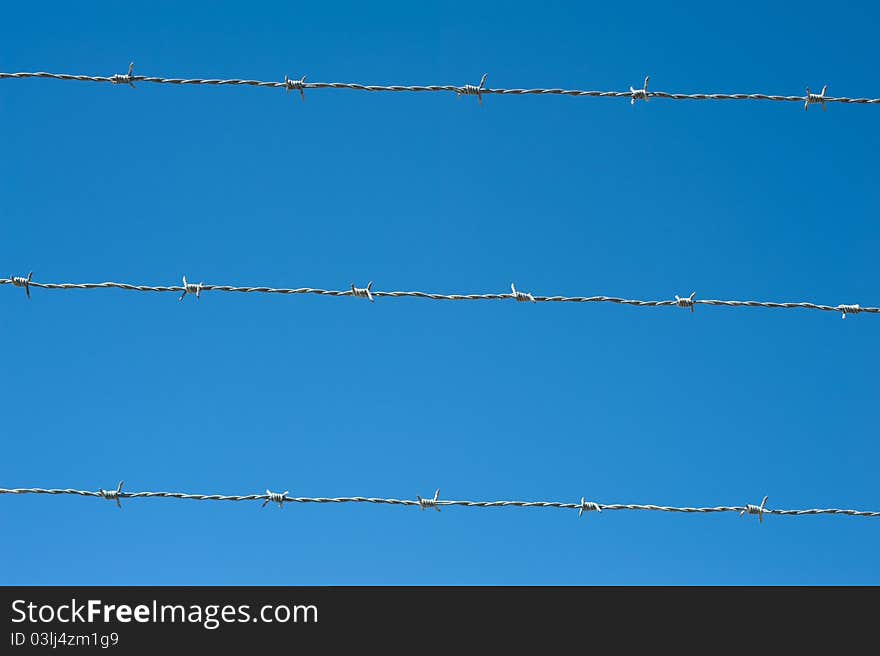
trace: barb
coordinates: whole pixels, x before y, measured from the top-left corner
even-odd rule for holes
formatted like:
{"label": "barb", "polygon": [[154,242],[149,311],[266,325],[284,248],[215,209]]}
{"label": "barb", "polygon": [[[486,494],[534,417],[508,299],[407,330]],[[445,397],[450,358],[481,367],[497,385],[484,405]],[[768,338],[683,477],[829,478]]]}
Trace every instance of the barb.
{"label": "barb", "polygon": [[128,73],[124,75],[120,74],[116,74],[110,77],[110,82],[114,84],[127,84],[133,88],[135,88],[133,81],[133,74],[134,62],[131,62],[129,65]]}
{"label": "barb", "polygon": [[351,295],[355,297],[362,298],[367,298],[372,304],[374,301],[372,290],[372,286],[373,282],[371,280],[365,288],[357,288],[353,282],[351,285]]}
{"label": "barb", "polygon": [[18,287],[23,287],[25,290],[27,300],[30,299],[30,285],[32,278],[33,271],[31,271],[26,278],[24,277],[10,276],[9,281],[12,285]]}
{"label": "barb", "polygon": [[527,501],[509,500],[497,501],[439,500],[439,489],[431,499],[418,498],[414,500],[368,497],[292,497],[268,491],[264,494],[237,495],[201,494],[161,491],[123,492],[120,484],[117,490],[109,491],[101,489],[97,491],[70,489],[20,488],[0,488],[0,495],[8,494],[69,495],[114,499],[168,498],[201,501],[262,501],[263,508],[268,502],[333,504],[352,503],[377,504],[437,509],[441,506],[458,506],[472,508],[501,508],[505,507],[578,510],[578,517],[585,511],[648,511],[697,514],[724,513],[757,514],[762,522],[763,515],[796,516],[819,515],[839,515],[855,517],[880,517],[880,511],[868,511],[832,508],[792,509],[766,509],[766,496],[761,505],[696,507],[682,507],[647,504],[603,504],[582,500],[574,503],[554,501]]}
{"label": "barb", "polygon": [[642,89],[636,89],[631,86],[630,85],[631,105],[635,105],[636,100],[642,99],[647,103],[649,96],[648,87],[650,76],[646,76],[643,85]]}
{"label": "barb", "polygon": [[535,303],[536,301],[534,297],[531,293],[527,293],[523,292],[517,290],[514,283],[511,283],[511,297],[515,299],[518,302],[530,302]]}
{"label": "barb", "polygon": [[761,504],[758,506],[748,503],[740,513],[740,517],[746,514],[758,514],[759,523],[763,523],[763,517],[765,512],[769,511],[765,508],[768,498],[766,494],[762,500]]}
{"label": "barb", "polygon": [[840,304],[837,309],[842,312],[842,318],[846,319],[847,314],[856,314],[862,311],[862,308],[857,304],[852,305],[848,305]]}
{"label": "barb", "polygon": [[303,102],[305,98],[304,92],[306,76],[302,76],[299,80],[291,79],[285,74],[285,87],[287,92],[294,90],[299,90]]}
{"label": "barb", "polygon": [[695,299],[695,292],[688,297],[675,297],[669,300],[640,300],[606,296],[544,296],[521,292],[511,285],[511,292],[503,293],[459,294],[447,294],[418,291],[372,291],[372,281],[364,288],[359,288],[352,284],[349,290],[333,290],[305,287],[298,288],[248,287],[188,283],[184,277],[184,286],[153,286],[114,282],[88,283],[45,283],[33,281],[30,275],[26,278],[16,277],[0,279],[0,285],[11,285],[25,288],[30,299],[30,288],[53,290],[119,289],[124,291],[181,293],[181,299],[190,293],[199,298],[201,293],[210,292],[278,294],[285,295],[317,295],[335,297],[352,297],[366,298],[372,302],[376,298],[415,298],[448,301],[495,301],[512,299],[538,303],[608,303],[638,307],[680,307],[694,309],[695,304],[726,307],[743,307],[777,309],[806,309],[847,314],[867,313],[872,314],[880,313],[880,308],[855,305],[825,305],[808,302],[741,301],[737,300]]}
{"label": "barb", "polygon": [[262,505],[263,509],[269,502],[278,503],[279,508],[283,508],[283,504],[287,499],[288,491],[281,493],[274,493],[267,489],[266,492],[266,499]]}
{"label": "barb", "polygon": [[805,88],[806,94],[804,106],[804,111],[808,110],[810,104],[821,104],[823,111],[827,111],[825,94],[829,85],[824,85],[820,94],[811,93],[809,86]]}
{"label": "barb", "polygon": [[102,488],[99,489],[99,495],[105,499],[110,500],[115,500],[117,507],[121,509],[120,496],[122,493],[122,489],[124,481],[120,480],[116,489],[114,490],[106,490]]}
{"label": "barb", "polygon": [[677,307],[690,308],[692,314],[694,311],[695,296],[696,292],[692,292],[691,296],[685,297],[679,297],[676,293],[675,298]]}
{"label": "barb", "polygon": [[574,97],[627,98],[633,105],[637,99],[660,98],[672,100],[711,101],[739,100],[805,103],[805,108],[812,104],[840,103],[849,104],[880,104],[880,98],[827,97],[823,94],[811,94],[808,89],[805,96],[780,95],[757,93],[676,93],[647,90],[648,77],[640,90],[630,87],[630,91],[610,91],[554,88],[488,88],[484,86],[487,75],[483,76],[480,85],[368,85],[360,83],[326,82],[306,82],[304,77],[299,80],[267,81],[244,79],[171,78],[133,75],[131,66],[128,75],[96,76],[42,72],[20,72],[10,73],[0,72],[0,79],[25,79],[32,78],[103,83],[126,83],[134,87],[134,82],[175,85],[229,86],[246,86],[267,88],[294,89],[302,93],[306,89],[323,89],[350,90],[370,92],[445,92],[459,95],[476,95],[481,103],[483,95],[552,95]]}
{"label": "barb", "polygon": [[479,85],[465,84],[457,94],[458,96],[465,95],[476,95],[480,105],[482,105],[482,95],[485,91],[484,87],[488,74],[483,74]]}
{"label": "barb", "polygon": [[434,508],[438,512],[440,512],[439,503],[439,488],[435,490],[434,498],[423,498],[417,495],[417,499],[418,503],[423,511],[427,508]]}
{"label": "barb", "polygon": [[578,517],[580,518],[584,512],[595,511],[601,513],[603,508],[597,503],[585,500],[585,497],[582,497],[579,507]]}
{"label": "barb", "polygon": [[182,280],[183,284],[182,289],[182,293],[178,300],[182,301],[187,294],[194,295],[198,301],[203,285],[201,282],[197,284],[188,283],[185,275],[183,275]]}

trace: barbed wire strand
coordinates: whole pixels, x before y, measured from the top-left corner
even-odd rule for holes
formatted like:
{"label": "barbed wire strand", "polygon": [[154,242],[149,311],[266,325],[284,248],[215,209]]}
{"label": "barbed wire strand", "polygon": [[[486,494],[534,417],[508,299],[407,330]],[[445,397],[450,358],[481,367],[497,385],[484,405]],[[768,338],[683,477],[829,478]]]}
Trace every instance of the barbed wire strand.
{"label": "barbed wire strand", "polygon": [[288,492],[242,495],[198,494],[178,492],[156,491],[130,492],[122,491],[122,481],[114,490],[106,490],[102,488],[97,491],[70,489],[18,488],[0,488],[0,495],[9,494],[72,495],[101,498],[114,501],[120,506],[120,499],[161,498],[182,499],[198,501],[261,501],[264,508],[268,503],[276,503],[281,507],[285,504],[326,504],[359,503],[392,505],[414,507],[422,509],[455,506],[474,508],[495,508],[506,507],[529,508],[550,508],[578,510],[578,516],[590,511],[653,511],[679,513],[723,513],[756,514],[762,522],[764,515],[796,516],[817,515],[840,515],[858,517],[880,517],[880,511],[866,511],[832,508],[792,509],[774,509],[766,507],[767,496],[760,505],[697,507],[680,507],[649,504],[608,504],[586,501],[583,497],[580,502],[536,501],[505,500],[501,501],[446,500],[439,498],[439,490],[431,497],[423,498],[419,496],[416,500],[368,497],[303,497],[289,496]]}
{"label": "barbed wire strand", "polygon": [[179,301],[192,294],[197,300],[205,292],[252,293],[295,295],[306,294],[339,297],[367,298],[371,303],[375,298],[402,298],[407,297],[434,300],[462,301],[497,300],[514,300],[519,302],[540,303],[564,302],[571,303],[610,303],[640,307],[680,307],[693,311],[695,305],[704,305],[730,307],[749,307],[783,309],[807,309],[841,313],[844,320],[849,314],[868,313],[880,313],[880,307],[865,307],[855,304],[824,305],[808,302],[741,301],[735,300],[697,299],[694,293],[687,297],[679,297],[669,300],[639,300],[605,296],[542,296],[519,291],[511,284],[511,293],[450,294],[416,291],[373,291],[371,281],[365,288],[359,288],[352,284],[349,290],[332,290],[304,287],[300,288],[246,287],[187,283],[184,275],[183,285],[171,286],[152,286],[113,282],[89,283],[45,283],[34,281],[30,274],[28,277],[14,276],[0,280],[0,285],[11,285],[24,288],[29,299],[31,289],[66,290],[117,289],[128,291],[181,293]]}
{"label": "barbed wire strand", "polygon": [[827,103],[862,104],[880,104],[880,98],[862,98],[826,96],[827,84],[818,95],[805,86],[805,95],[781,95],[757,93],[675,93],[648,90],[648,77],[641,88],[636,89],[631,86],[629,91],[607,91],[553,88],[493,88],[485,87],[487,75],[483,75],[480,84],[450,85],[369,85],[358,83],[328,82],[307,82],[305,75],[298,79],[292,79],[286,75],[283,81],[265,81],[245,79],[234,79],[170,78],[134,75],[132,62],[126,74],[115,74],[111,76],[96,76],[41,72],[0,73],[0,79],[24,79],[33,78],[101,83],[122,84],[135,88],[135,83],[144,83],[180,85],[225,86],[246,86],[300,91],[301,98],[305,100],[305,90],[320,89],[341,89],[371,92],[448,92],[458,95],[474,95],[482,105],[483,95],[553,95],[575,97],[628,98],[634,106],[636,100],[659,98],[675,100],[713,101],[736,100],[791,102],[803,103],[805,111],[812,104],[821,104],[824,110]]}

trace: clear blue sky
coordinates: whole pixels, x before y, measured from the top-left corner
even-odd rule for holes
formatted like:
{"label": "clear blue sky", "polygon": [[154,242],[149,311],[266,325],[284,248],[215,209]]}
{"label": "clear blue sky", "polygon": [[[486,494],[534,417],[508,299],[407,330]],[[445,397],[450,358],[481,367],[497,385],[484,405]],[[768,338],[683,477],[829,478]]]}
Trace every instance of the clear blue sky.
{"label": "clear blue sky", "polygon": [[[310,91],[305,102],[280,90],[95,84],[0,80],[1,271],[42,280],[179,284],[181,274],[205,283],[345,288],[353,281],[384,289],[504,293],[512,282],[532,293],[668,299],[677,293],[719,298],[878,304],[878,107],[830,105],[827,112],[786,103],[699,103],[534,97],[459,98],[452,95]],[[426,496],[439,486],[443,498],[556,500],[704,505],[758,503],[768,493],[770,507],[880,507],[876,429],[879,318],[793,310],[630,308],[607,305],[542,305],[204,294],[200,300],[115,291],[33,292],[0,287],[2,362],[0,487],[110,487],[124,477],[127,489],[245,494],[287,490],[301,496]],[[7,5],[0,30],[0,69],[112,75],[134,60],[141,75],[352,81],[381,84],[474,84],[487,71],[490,86],[626,90],[650,73],[655,90],[799,94],[827,83],[831,95],[878,96],[875,4],[809,3],[775,8],[763,3],[664,5],[654,3],[394,4],[365,8],[362,3],[131,3]],[[192,584],[579,583],[879,583],[880,520],[837,517],[769,518],[628,513],[449,508],[440,513],[367,505],[268,507],[161,500],[107,501],[74,497],[0,496],[0,583]]]}

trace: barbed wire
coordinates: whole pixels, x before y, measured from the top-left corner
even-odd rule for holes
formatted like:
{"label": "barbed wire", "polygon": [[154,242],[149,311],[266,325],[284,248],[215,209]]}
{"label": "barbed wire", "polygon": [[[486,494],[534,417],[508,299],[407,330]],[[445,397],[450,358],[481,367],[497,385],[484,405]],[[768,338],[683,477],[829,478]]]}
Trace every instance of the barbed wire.
{"label": "barbed wire", "polygon": [[828,85],[823,86],[821,94],[812,92],[809,87],[805,87],[805,95],[780,95],[757,93],[675,93],[648,90],[650,77],[646,77],[641,88],[630,87],[630,91],[606,91],[552,88],[490,88],[485,86],[487,74],[483,75],[479,84],[449,85],[367,85],[359,83],[325,82],[307,82],[305,76],[295,80],[285,75],[284,81],[266,81],[243,79],[168,78],[137,75],[133,74],[134,64],[130,63],[128,73],[108,76],[95,76],[40,72],[0,73],[0,79],[23,79],[32,78],[118,84],[123,84],[134,88],[136,82],[177,85],[228,86],[247,86],[298,91],[305,101],[305,90],[320,89],[341,89],[372,92],[451,92],[458,96],[474,95],[481,104],[484,95],[553,95],[575,97],[628,98],[633,106],[637,100],[647,101],[652,98],[703,101],[743,100],[803,103],[805,111],[810,105],[819,104],[825,109],[827,103],[862,104],[880,104],[880,98],[835,97],[826,95]]}
{"label": "barbed wire", "polygon": [[364,298],[372,302],[377,298],[415,298],[450,301],[509,300],[533,303],[610,303],[640,307],[668,307],[673,306],[688,309],[693,312],[696,305],[732,307],[749,307],[779,309],[807,309],[841,313],[844,320],[849,314],[868,313],[880,313],[880,307],[864,307],[858,304],[825,305],[808,302],[789,302],[695,299],[695,292],[686,297],[675,296],[672,300],[639,300],[605,296],[544,296],[519,291],[512,282],[510,293],[448,294],[417,291],[378,291],[372,289],[372,280],[366,287],[360,288],[352,284],[348,290],[331,290],[306,287],[297,288],[247,287],[190,283],[183,275],[183,285],[171,286],[154,286],[112,282],[90,283],[45,283],[34,281],[30,272],[28,276],[12,276],[0,280],[0,285],[11,285],[24,288],[27,298],[31,297],[30,288],[54,290],[118,289],[127,291],[180,293],[181,302],[189,294],[199,299],[204,292],[255,293],[293,295],[307,294],[327,296]]}
{"label": "barbed wire", "polygon": [[416,507],[423,510],[431,508],[439,511],[441,507],[459,506],[473,508],[499,508],[504,507],[578,510],[578,518],[586,512],[623,511],[653,511],[679,513],[737,513],[741,515],[756,515],[762,523],[764,515],[796,516],[819,515],[840,515],[858,517],[880,517],[880,511],[866,511],[832,508],[792,509],[774,509],[766,507],[767,495],[760,504],[747,504],[740,506],[682,507],[649,504],[610,504],[588,501],[583,496],[579,502],[501,500],[496,501],[448,500],[439,498],[439,488],[432,497],[424,498],[419,496],[414,500],[355,496],[351,497],[305,497],[289,496],[289,492],[275,493],[267,489],[265,494],[233,495],[205,494],[159,491],[123,492],[123,481],[114,489],[106,490],[101,488],[97,491],[70,489],[18,488],[0,488],[0,495],[11,494],[73,495],[100,498],[112,501],[121,508],[121,499],[160,498],[182,499],[197,501],[262,501],[262,508],[271,502],[283,507],[284,503],[319,504],[361,503]]}

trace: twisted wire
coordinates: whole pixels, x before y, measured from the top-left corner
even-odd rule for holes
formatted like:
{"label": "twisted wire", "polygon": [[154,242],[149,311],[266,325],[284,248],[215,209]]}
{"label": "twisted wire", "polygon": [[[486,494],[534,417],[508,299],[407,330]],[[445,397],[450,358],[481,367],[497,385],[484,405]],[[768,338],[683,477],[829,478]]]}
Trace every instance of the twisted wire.
{"label": "twisted wire", "polygon": [[[127,492],[120,489],[109,491],[101,489],[97,491],[69,489],[17,488],[0,488],[0,495],[11,494],[73,495],[114,500],[123,499],[158,498],[182,499],[198,501],[262,501],[264,508],[267,503],[288,504],[305,504],[309,503],[326,504],[361,503],[416,507],[421,509],[454,506],[473,508],[548,508],[578,510],[580,516],[584,510],[609,511],[650,511],[680,513],[755,513],[756,506],[749,504],[742,506],[682,507],[649,504],[609,504],[581,501],[577,502],[504,500],[496,501],[446,500],[438,498],[439,491],[432,497],[425,498],[419,497],[414,500],[355,496],[349,497],[303,497],[289,496],[287,492],[241,495],[202,494],[161,491]],[[763,515],[796,516],[819,515],[839,515],[857,517],[880,517],[880,511],[870,511],[830,508],[792,509],[774,509],[763,507]]]}
{"label": "twisted wire", "polygon": [[[808,302],[778,302],[770,301],[699,299],[688,297],[678,297],[668,300],[640,300],[606,296],[543,296],[519,292],[513,285],[511,293],[450,294],[416,291],[368,291],[372,283],[366,288],[352,287],[346,290],[331,290],[307,287],[295,288],[278,288],[262,286],[239,286],[200,284],[165,286],[136,285],[116,282],[86,283],[42,283],[31,279],[28,284],[30,288],[53,290],[121,289],[126,291],[149,292],[164,292],[199,295],[206,292],[251,293],[294,295],[306,294],[336,297],[387,298],[418,298],[432,300],[462,301],[503,300],[529,301],[536,303],[609,303],[639,307],[681,307],[692,310],[695,305],[781,309],[807,309],[842,313],[843,317],[855,313],[880,313],[880,308],[849,304],[825,305]],[[18,277],[0,279],[0,285],[11,285],[20,286]]]}
{"label": "twisted wire", "polygon": [[132,86],[136,82],[177,85],[230,86],[244,86],[303,91],[307,89],[341,89],[372,92],[450,92],[459,95],[476,95],[480,100],[483,95],[552,95],[576,97],[618,98],[637,99],[660,98],[674,100],[710,101],[741,100],[785,102],[797,102],[806,105],[817,103],[880,104],[880,98],[831,97],[806,91],[806,95],[781,95],[757,93],[673,93],[661,91],[650,91],[645,87],[628,91],[609,91],[551,88],[488,88],[472,84],[458,85],[369,85],[357,83],[329,82],[306,82],[304,77],[295,81],[286,76],[284,81],[265,81],[245,79],[231,79],[173,78],[133,75],[131,66],[128,75],[96,76],[41,72],[0,73],[0,79],[23,79],[32,78],[118,84],[123,83]]}

